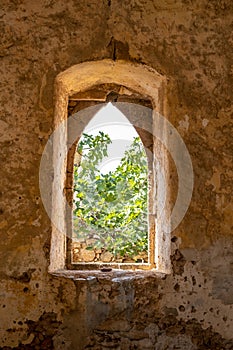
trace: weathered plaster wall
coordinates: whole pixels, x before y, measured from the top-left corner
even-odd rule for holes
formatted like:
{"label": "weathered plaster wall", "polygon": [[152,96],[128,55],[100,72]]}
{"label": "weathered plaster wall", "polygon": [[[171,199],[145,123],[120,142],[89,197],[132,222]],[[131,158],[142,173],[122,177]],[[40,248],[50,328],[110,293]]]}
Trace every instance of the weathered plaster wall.
{"label": "weathered plaster wall", "polygon": [[[163,0],[136,0],[128,2],[113,0],[104,1],[2,0],[0,12],[1,42],[0,46],[1,66],[1,118],[0,122],[1,144],[0,152],[1,156],[1,241],[0,348],[39,349],[151,349],[233,349],[233,293],[232,180],[233,176],[232,165],[233,150],[232,137],[233,111],[232,68],[233,46],[233,3],[229,0]],[[123,59],[145,63],[167,77],[169,81],[168,91],[169,119],[181,134],[191,154],[195,176],[195,185],[192,202],[184,220],[176,230],[172,239],[173,253],[172,259],[173,273],[166,277],[159,276],[134,279],[98,279],[90,278],[86,281],[53,276],[48,273],[51,226],[40,199],[38,173],[40,158],[47,140],[53,129],[53,89],[55,76],[76,63],[103,58]]]}

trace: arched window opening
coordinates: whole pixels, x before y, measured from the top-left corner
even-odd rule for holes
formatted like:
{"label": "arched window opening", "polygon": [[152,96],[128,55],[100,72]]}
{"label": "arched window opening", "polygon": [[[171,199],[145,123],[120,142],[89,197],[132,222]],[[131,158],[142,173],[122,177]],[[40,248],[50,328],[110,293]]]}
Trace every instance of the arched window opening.
{"label": "arched window opening", "polygon": [[73,224],[71,257],[73,263],[88,263],[133,264],[148,264],[148,241],[149,237],[148,218],[148,169],[147,156],[141,140],[137,132],[124,115],[109,102],[92,119],[85,128],[77,146],[74,159],[73,184]]}
{"label": "arched window opening", "polygon": [[[66,188],[69,205],[72,206],[72,216],[68,225],[67,254],[67,267],[74,269],[94,269],[102,266],[109,265],[113,268],[141,268],[146,269],[154,267],[154,247],[155,222],[154,213],[151,213],[153,198],[152,168],[153,162],[152,111],[152,107],[149,99],[128,88],[114,84],[101,84],[90,89],[71,96],[68,107],[69,115],[76,117],[83,126],[79,138],[70,148],[68,153],[67,174],[67,184]],[[91,106],[98,107],[96,113],[87,112],[82,120],[77,116],[82,109],[87,111]],[[141,109],[137,110],[134,106],[145,107],[149,115],[144,115]],[[142,118],[144,119],[145,128],[137,121]]]}
{"label": "arched window opening", "polygon": [[[151,269],[166,273],[170,271],[170,235],[165,233],[169,230],[170,221],[169,217],[164,231],[163,217],[167,218],[170,208],[170,195],[171,189],[169,179],[169,166],[170,162],[165,147],[167,140],[167,125],[158,114],[167,115],[166,92],[166,78],[157,72],[151,67],[145,65],[122,61],[114,61],[106,59],[98,61],[81,63],[71,67],[57,76],[55,87],[55,104],[54,125],[56,129],[47,147],[40,169],[51,169],[48,176],[42,177],[47,172],[41,171],[40,182],[42,190],[43,202],[52,224],[51,229],[51,242],[49,271],[53,273],[64,274],[65,270],[69,276],[69,270],[96,270],[97,264],[93,262],[79,262],[75,263],[72,259],[73,249],[73,191],[74,160],[77,144],[85,128],[93,117],[93,111],[101,108],[100,104],[111,102],[116,103],[118,108],[135,128],[143,144],[147,156],[148,174],[148,263],[137,262],[133,264],[127,263],[112,263],[111,268],[116,268]],[[72,134],[73,116],[89,109],[90,106],[90,112],[85,113],[86,120],[76,120],[79,131]],[[145,106],[149,110],[146,128],[144,124]],[[140,111],[130,107],[129,105],[134,105],[142,107]],[[161,219],[155,215],[160,209]],[[152,135],[158,134],[158,140]],[[140,123],[134,123],[134,119]],[[164,192],[166,186],[166,197]],[[159,140],[163,140],[161,145]],[[163,168],[163,173],[159,170]]]}

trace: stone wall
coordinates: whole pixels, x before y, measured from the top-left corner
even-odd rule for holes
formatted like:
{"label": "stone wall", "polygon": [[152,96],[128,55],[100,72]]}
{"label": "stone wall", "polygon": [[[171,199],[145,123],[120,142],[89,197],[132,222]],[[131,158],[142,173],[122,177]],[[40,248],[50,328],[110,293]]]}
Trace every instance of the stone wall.
{"label": "stone wall", "polygon": [[[170,349],[233,349],[233,293],[232,182],[233,174],[232,167],[233,147],[232,140],[233,108],[232,72],[233,42],[233,3],[229,0],[196,0],[138,0],[123,2],[118,0],[56,1],[2,0],[0,14],[1,41],[0,46],[1,66],[1,118],[0,123],[1,145],[1,205],[0,214],[1,242],[0,349]],[[168,79],[168,111],[169,119],[181,134],[191,155],[194,169],[195,185],[191,204],[185,218],[172,235],[172,273],[168,275],[136,274],[123,277],[109,274],[86,278],[78,276],[64,275],[55,276],[48,273],[51,230],[51,223],[41,203],[39,184],[39,164],[44,147],[53,130],[54,114],[54,82],[57,75],[71,66],[86,61],[106,59],[120,59],[149,65]]]}

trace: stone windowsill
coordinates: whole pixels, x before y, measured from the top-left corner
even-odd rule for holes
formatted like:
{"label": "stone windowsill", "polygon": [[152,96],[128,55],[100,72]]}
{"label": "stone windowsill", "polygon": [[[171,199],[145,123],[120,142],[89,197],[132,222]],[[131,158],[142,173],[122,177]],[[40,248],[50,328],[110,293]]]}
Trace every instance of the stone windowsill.
{"label": "stone windowsill", "polygon": [[96,278],[109,280],[113,282],[117,282],[123,280],[139,279],[140,278],[155,277],[165,279],[167,274],[160,272],[155,269],[149,270],[126,270],[114,269],[105,272],[100,270],[82,270],[84,271],[76,270],[67,270],[59,270],[50,272],[53,276],[62,277],[68,278],[77,281],[90,281]]}

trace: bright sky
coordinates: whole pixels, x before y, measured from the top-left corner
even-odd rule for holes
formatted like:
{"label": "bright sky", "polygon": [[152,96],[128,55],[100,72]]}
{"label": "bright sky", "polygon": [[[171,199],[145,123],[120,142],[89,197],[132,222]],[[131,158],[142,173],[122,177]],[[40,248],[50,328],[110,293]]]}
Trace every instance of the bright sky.
{"label": "bright sky", "polygon": [[124,115],[123,113],[110,103],[109,103],[98,111],[88,124],[84,130],[84,132],[88,134],[97,135],[101,131],[109,135],[113,143],[108,146],[108,157],[105,157],[99,167],[100,171],[104,174],[109,172],[111,170],[115,170],[124,154],[125,150],[132,144],[133,138],[138,136],[137,132]]}

